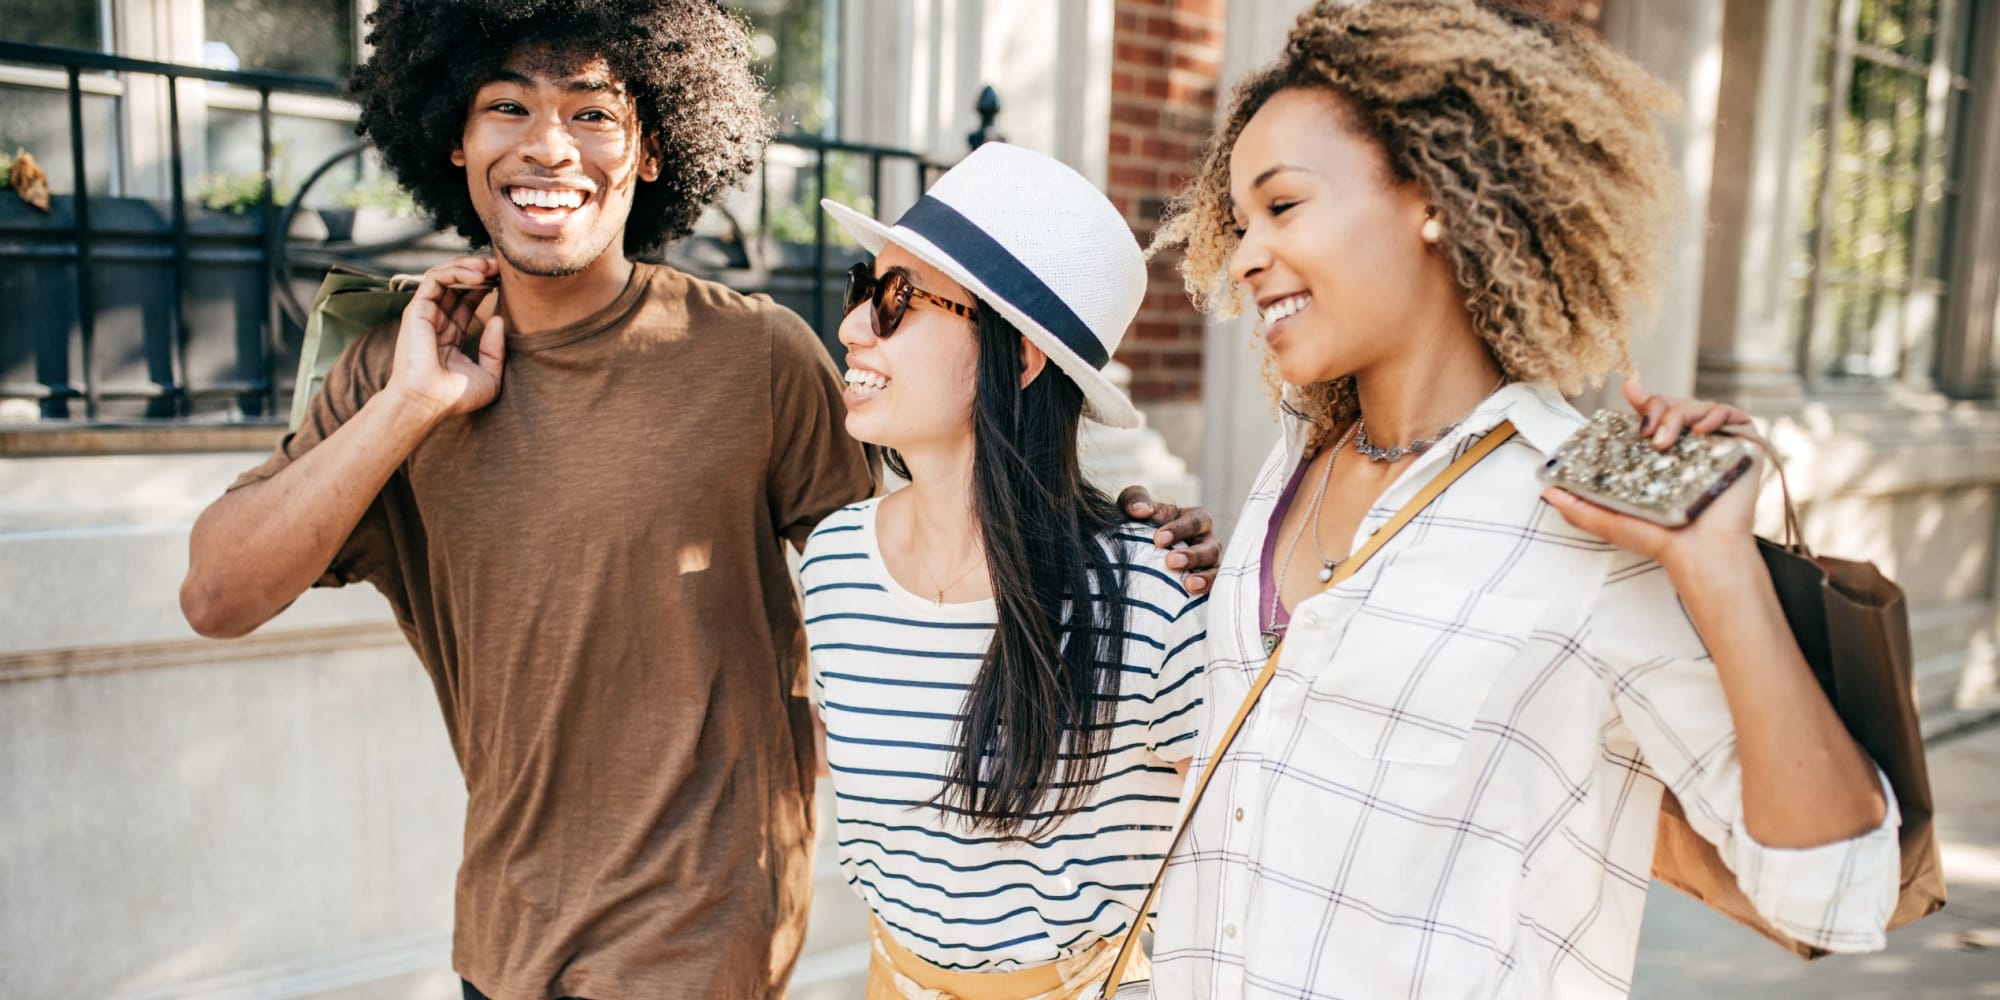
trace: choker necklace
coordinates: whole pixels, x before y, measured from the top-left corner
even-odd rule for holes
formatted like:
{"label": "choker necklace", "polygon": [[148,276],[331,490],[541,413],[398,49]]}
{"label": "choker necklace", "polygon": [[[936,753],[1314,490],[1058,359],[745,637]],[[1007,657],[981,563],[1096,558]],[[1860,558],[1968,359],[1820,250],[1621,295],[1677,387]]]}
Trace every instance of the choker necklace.
{"label": "choker necklace", "polygon": [[[1416,438],[1405,444],[1384,448],[1370,441],[1365,428],[1365,419],[1357,419],[1354,430],[1354,450],[1374,462],[1391,463],[1409,457],[1423,454],[1458,428],[1467,417],[1461,418],[1441,428],[1427,438]],[[1507,384],[1508,378],[1503,374],[1500,380],[1488,394],[1488,398]]]}

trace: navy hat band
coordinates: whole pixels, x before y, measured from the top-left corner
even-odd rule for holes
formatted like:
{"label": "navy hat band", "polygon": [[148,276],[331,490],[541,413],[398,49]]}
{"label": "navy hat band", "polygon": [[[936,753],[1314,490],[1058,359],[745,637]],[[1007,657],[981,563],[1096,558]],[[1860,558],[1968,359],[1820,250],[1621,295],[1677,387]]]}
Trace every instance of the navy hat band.
{"label": "navy hat band", "polygon": [[991,293],[1027,315],[1093,367],[1101,369],[1111,360],[1101,340],[1045,282],[984,230],[943,201],[924,194],[895,224],[921,235],[976,276]]}

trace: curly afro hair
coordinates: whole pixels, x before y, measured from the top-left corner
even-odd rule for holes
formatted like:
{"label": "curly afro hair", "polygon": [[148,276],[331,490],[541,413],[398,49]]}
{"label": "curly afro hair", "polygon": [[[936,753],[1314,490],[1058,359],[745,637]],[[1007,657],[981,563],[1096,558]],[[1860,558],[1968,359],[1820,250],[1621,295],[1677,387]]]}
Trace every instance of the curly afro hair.
{"label": "curly afro hair", "polygon": [[493,78],[516,48],[545,48],[564,58],[602,57],[635,99],[642,135],[656,142],[663,166],[658,180],[638,183],[624,237],[627,254],[646,252],[687,234],[703,209],[754,169],[775,126],[764,110],[764,91],[752,67],[746,24],[713,0],[384,0],[369,17],[373,57],[356,70],[349,87],[361,110],[357,130],[378,148],[387,166],[441,227],[454,227],[477,247],[491,242],[473,207],[464,170],[449,161],[465,125],[471,95]]}
{"label": "curly afro hair", "polygon": [[[1357,131],[1379,143],[1397,180],[1417,183],[1445,226],[1443,245],[1477,330],[1504,371],[1514,379],[1545,380],[1570,393],[1627,366],[1627,343],[1635,310],[1652,301],[1663,234],[1673,206],[1672,173],[1653,115],[1672,109],[1672,95],[1635,65],[1582,32],[1539,16],[1515,0],[1322,0],[1297,18],[1280,61],[1242,82],[1205,147],[1194,179],[1175,199],[1154,248],[1184,248],[1181,270],[1195,302],[1219,314],[1232,314],[1238,303],[1227,265],[1236,245],[1229,197],[1231,149],[1247,124],[1274,95],[1296,87],[1329,90],[1349,104]],[[1352,420],[1355,405],[1351,379],[1293,388],[1291,402],[1315,424],[1315,441],[1323,442]],[[1267,355],[1266,378],[1275,393],[1283,391]]]}

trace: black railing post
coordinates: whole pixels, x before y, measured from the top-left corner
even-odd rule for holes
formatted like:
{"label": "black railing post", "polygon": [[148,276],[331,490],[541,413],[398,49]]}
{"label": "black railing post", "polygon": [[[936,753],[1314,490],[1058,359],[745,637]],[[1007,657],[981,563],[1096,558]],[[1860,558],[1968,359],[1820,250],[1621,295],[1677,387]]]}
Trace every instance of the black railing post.
{"label": "black railing post", "polygon": [[[769,210],[769,185],[768,178],[769,156],[769,145],[760,151],[760,160],[757,172],[758,194],[758,209],[756,234],[760,235],[768,230]],[[750,247],[745,247],[746,258],[754,260]],[[745,234],[745,240],[750,238],[750,234]]]}
{"label": "black railing post", "polygon": [[271,88],[259,87],[259,118],[262,188],[259,203],[264,244],[263,272],[265,276],[263,305],[265,336],[259,339],[260,350],[259,369],[264,380],[263,390],[264,408],[258,417],[279,414],[275,368],[279,355],[278,346],[282,332],[282,322],[273,283],[284,278],[276,272],[277,263],[282,253],[279,243],[286,235],[277,231],[277,214],[274,208],[274,153],[271,116]]}
{"label": "black railing post", "polygon": [[170,136],[170,157],[173,257],[169,323],[174,369],[175,412],[181,416],[191,415],[194,407],[188,361],[188,345],[190,333],[185,304],[186,292],[191,280],[183,153],[178,95],[178,77],[167,76]]}
{"label": "black railing post", "polygon": [[980,126],[967,136],[969,148],[975,150],[989,141],[1005,141],[1005,136],[996,131],[994,127],[995,121],[1001,110],[1000,99],[994,87],[987,85],[981,91],[976,100],[974,109],[980,119]]}
{"label": "black railing post", "polygon": [[[74,187],[74,218],[76,234],[79,329],[86,412],[86,418],[94,420],[98,415],[98,393],[94,367],[95,293],[89,217],[89,197],[85,155],[80,68],[72,65],[68,72],[68,101],[71,129]],[[74,386],[65,386],[72,394]]]}
{"label": "black railing post", "polygon": [[827,163],[829,151],[823,148],[816,150],[814,200],[811,204],[811,213],[814,220],[814,242],[812,296],[812,325],[816,333],[824,331],[827,250],[828,240],[826,212],[819,207],[819,199],[826,197]]}
{"label": "black railing post", "polygon": [[870,196],[871,202],[869,210],[879,218],[883,212],[882,199],[882,182],[883,156],[880,152],[871,154],[870,159]]}

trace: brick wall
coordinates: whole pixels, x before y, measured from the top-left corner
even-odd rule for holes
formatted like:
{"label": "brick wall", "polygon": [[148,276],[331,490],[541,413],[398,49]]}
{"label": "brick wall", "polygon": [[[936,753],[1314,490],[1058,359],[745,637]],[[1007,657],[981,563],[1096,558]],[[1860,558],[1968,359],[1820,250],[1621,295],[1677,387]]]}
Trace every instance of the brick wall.
{"label": "brick wall", "polygon": [[[1166,197],[1185,182],[1203,137],[1214,121],[1223,54],[1224,0],[1116,0],[1107,191],[1144,245],[1150,242]],[[1199,400],[1204,323],[1185,296],[1173,261],[1164,255],[1152,265],[1147,298],[1117,357],[1133,369],[1133,396],[1141,403]]]}

